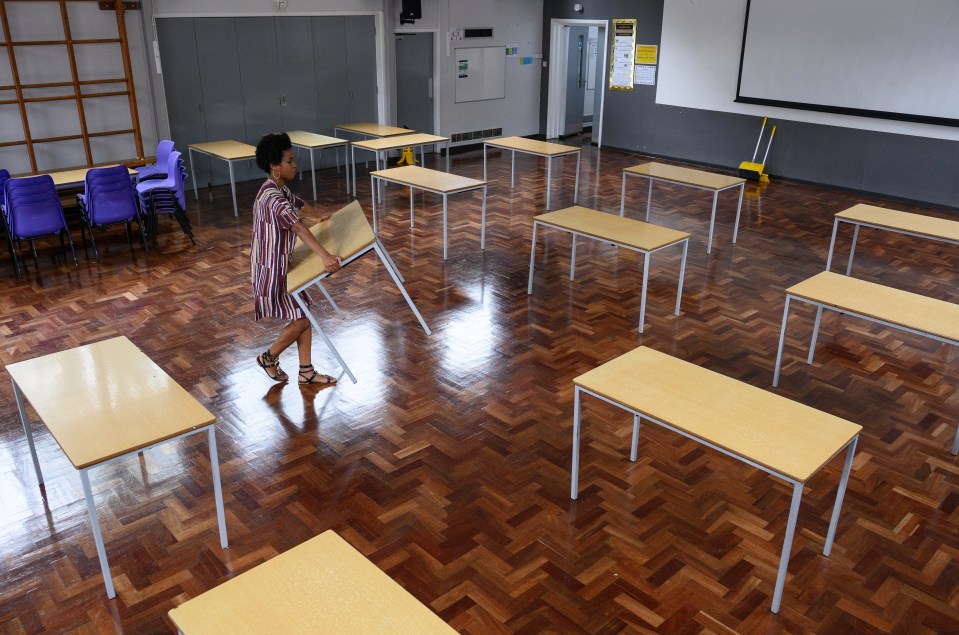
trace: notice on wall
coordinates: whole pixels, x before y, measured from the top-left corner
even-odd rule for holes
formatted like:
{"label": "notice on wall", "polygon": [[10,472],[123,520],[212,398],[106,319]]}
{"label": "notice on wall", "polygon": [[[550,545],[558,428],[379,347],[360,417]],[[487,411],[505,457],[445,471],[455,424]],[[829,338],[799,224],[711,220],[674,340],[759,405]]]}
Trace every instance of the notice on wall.
{"label": "notice on wall", "polygon": [[657,59],[658,45],[649,45],[639,44],[636,45],[635,64],[652,65],[657,64]]}
{"label": "notice on wall", "polygon": [[656,81],[656,65],[636,64],[634,67],[634,84],[643,85],[655,85]]}
{"label": "notice on wall", "polygon": [[507,45],[505,48],[505,52],[506,56],[514,57],[518,55],[519,47],[516,45]]}
{"label": "notice on wall", "polygon": [[609,84],[609,90],[618,90],[629,91],[633,90],[634,78],[635,43],[636,33],[636,19],[613,19],[610,67]]}
{"label": "notice on wall", "polygon": [[462,59],[458,61],[458,65],[457,78],[468,78],[468,60]]}

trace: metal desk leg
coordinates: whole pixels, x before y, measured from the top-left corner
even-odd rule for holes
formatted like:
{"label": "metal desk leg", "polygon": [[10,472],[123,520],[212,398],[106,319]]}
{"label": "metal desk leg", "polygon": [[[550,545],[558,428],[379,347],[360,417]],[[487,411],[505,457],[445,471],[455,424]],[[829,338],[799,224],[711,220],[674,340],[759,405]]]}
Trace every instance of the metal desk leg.
{"label": "metal desk leg", "polygon": [[546,202],[546,210],[549,211],[550,207],[550,200],[551,178],[551,169],[552,157],[547,157],[547,179]]}
{"label": "metal desk leg", "polygon": [[311,146],[310,150],[311,166],[311,172],[313,191],[313,199],[315,203],[317,196],[316,184],[315,169],[314,154],[314,150]]}
{"label": "metal desk leg", "polygon": [[348,170],[352,169],[353,193],[353,199],[357,198],[356,166],[355,161],[355,147],[350,143],[350,166],[347,167]]}
{"label": "metal desk leg", "polygon": [[535,257],[537,230],[539,224],[538,221],[534,221],[533,226],[531,251],[527,292],[529,296],[532,294],[533,276]]}
{"label": "metal desk leg", "polygon": [[713,240],[716,213],[718,201],[718,190],[714,192],[711,214],[708,236],[707,249],[707,254],[711,253],[711,249]]}
{"label": "metal desk leg", "polygon": [[234,216],[238,218],[238,211],[236,195],[235,186],[235,180],[233,166],[233,161],[229,160],[226,162],[228,163],[230,178],[231,191],[233,202],[234,212]]}
{"label": "metal desk leg", "polygon": [[[449,173],[450,171],[450,142],[451,141],[447,140],[446,145],[446,172]],[[484,150],[486,149],[484,144]],[[484,175],[484,181],[485,179],[485,173]],[[485,155],[485,151],[484,151],[484,155]]]}
{"label": "metal desk leg", "polygon": [[791,298],[791,296],[787,294],[786,298],[780,337],[774,371],[773,386],[777,387],[779,382],[780,368],[786,330]]}
{"label": "metal desk leg", "polygon": [[487,144],[483,143],[483,180],[486,181],[488,180],[487,173]]}
{"label": "metal desk leg", "polygon": [[792,500],[787,525],[786,533],[775,586],[771,609],[774,614],[779,612],[789,559],[803,490],[803,483],[795,482],[794,486]]}
{"label": "metal desk leg", "polygon": [[515,185],[515,156],[516,152],[513,149],[511,157],[511,189],[514,189]]}
{"label": "metal desk leg", "polygon": [[13,389],[18,410],[25,433],[39,484],[43,486],[44,482],[35,446],[31,428],[25,411],[22,392],[15,381],[11,380],[13,385]]}
{"label": "metal desk leg", "polygon": [[957,431],[955,439],[951,450],[951,454],[955,455],[959,454],[959,426],[957,426]]}
{"label": "metal desk leg", "polygon": [[315,317],[309,309],[304,301],[301,297],[302,290],[292,294],[294,299],[300,307],[305,315],[319,334],[331,352],[354,384],[356,384],[357,380],[328,337],[320,327]]}
{"label": "metal desk leg", "polygon": [[625,194],[626,188],[626,173],[624,170],[622,177],[621,197],[620,214],[621,217],[624,216]]}
{"label": "metal desk leg", "polygon": [[680,311],[680,306],[684,281],[684,277],[688,247],[688,238],[683,240],[683,249],[681,265],[681,269],[679,275],[676,304],[675,306],[674,315],[679,315]]}
{"label": "metal desk leg", "polygon": [[199,201],[198,200],[197,180],[195,176],[194,164],[193,159],[193,150],[192,147],[188,149],[190,164],[190,176],[193,183],[193,187],[195,196],[195,200]]}
{"label": "metal desk leg", "polygon": [[88,474],[87,475],[88,468],[84,468],[79,470],[87,504],[87,508],[90,519],[99,560],[108,598],[114,598],[116,594],[113,583],[108,560],[106,554],[100,527],[97,516]]}
{"label": "metal desk leg", "polygon": [[344,314],[333,299],[329,292],[326,290],[324,285],[318,280],[315,284],[320,290],[328,302],[340,318],[345,318]]}
{"label": "metal desk leg", "polygon": [[[344,172],[345,174],[346,190],[349,197],[351,183],[350,178],[350,172],[348,163],[349,157],[349,151],[348,144],[343,144],[344,156]],[[338,153],[335,153],[337,160],[337,168],[339,172],[339,166]]]}
{"label": "metal desk leg", "polygon": [[652,197],[654,180],[649,176],[649,186],[648,190],[647,203],[646,216],[645,221],[649,223],[651,208],[651,201]]}
{"label": "metal desk leg", "polygon": [[410,227],[413,228],[414,226],[414,191],[412,187],[408,187],[409,191],[410,215]]}
{"label": "metal desk leg", "polygon": [[849,257],[847,266],[846,275],[850,276],[853,262],[860,226],[859,224],[855,224],[854,229],[854,233]]}
{"label": "metal desk leg", "polygon": [[[378,236],[377,229],[377,215],[376,208],[375,185],[375,178],[371,173],[370,177],[371,183],[371,189],[372,209],[373,229],[374,235]],[[354,189],[355,187],[355,179],[354,181]]]}
{"label": "metal desk leg", "polygon": [[443,257],[444,261],[447,260],[447,252],[448,248],[447,241],[447,221],[448,195],[444,193],[443,195]]}
{"label": "metal desk leg", "polygon": [[644,265],[641,298],[641,308],[638,331],[641,335],[644,331],[644,324],[646,305],[649,267],[650,261],[650,252],[644,252]]}
{"label": "metal desk leg", "polygon": [[811,364],[813,359],[819,329],[823,310],[823,305],[818,305],[817,308],[816,316],[807,359],[807,364]]}
{"label": "metal desk leg", "polygon": [[575,263],[576,257],[577,237],[576,233],[572,233],[571,260],[569,277],[570,281],[574,281]]}
{"label": "metal desk leg", "polygon": [[734,227],[734,231],[732,243],[735,244],[737,240],[739,223],[740,223],[740,217],[743,197],[744,191],[744,182],[740,186],[740,190]]}
{"label": "metal desk leg", "polygon": [[215,499],[221,547],[228,548],[228,541],[222,492],[219,468],[217,447],[215,437],[215,429],[213,425],[208,426],[208,440]]}
{"label": "metal desk leg", "polygon": [[828,557],[830,555],[837,526],[841,507],[846,489],[855,451],[858,441],[858,435],[848,444],[846,456],[840,482],[837,490],[836,499],[833,509],[829,527],[823,551],[824,556]]}
{"label": "metal desk leg", "polygon": [[578,480],[580,445],[581,417],[581,389],[577,386],[574,391],[574,411],[572,451],[571,484],[570,498],[574,500],[578,497]]}
{"label": "metal desk leg", "polygon": [[832,258],[833,258],[834,248],[838,229],[839,219],[835,218],[831,237],[829,250],[827,258],[826,269],[827,272],[830,271]]}
{"label": "metal desk leg", "polygon": [[632,438],[631,443],[631,447],[630,460],[634,462],[638,459],[638,439],[640,428],[641,418],[638,414],[634,414]]}
{"label": "metal desk leg", "polygon": [[402,277],[396,267],[392,260],[378,240],[374,244],[374,249],[393,279],[407,303],[417,318],[427,335],[431,335],[431,331],[420,313],[408,294],[401,282]]}
{"label": "metal desk leg", "polygon": [[487,187],[485,184],[482,189],[482,196],[481,219],[481,250],[485,250],[485,242],[486,220],[486,207]]}
{"label": "metal desk leg", "polygon": [[581,152],[577,152],[577,160],[575,181],[574,192],[574,204],[577,203],[578,197],[578,192],[579,180],[581,157]]}

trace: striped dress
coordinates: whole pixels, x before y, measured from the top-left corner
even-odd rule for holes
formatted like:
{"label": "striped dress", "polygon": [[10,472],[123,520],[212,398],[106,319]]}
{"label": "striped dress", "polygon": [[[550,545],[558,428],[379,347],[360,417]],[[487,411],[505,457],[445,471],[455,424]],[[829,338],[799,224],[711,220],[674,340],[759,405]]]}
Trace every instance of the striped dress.
{"label": "striped dress", "polygon": [[[287,290],[287,274],[296,236],[291,228],[299,219],[299,212],[306,203],[286,187],[280,188],[269,178],[261,187],[254,202],[251,253],[251,270],[254,304],[254,320],[269,317],[291,320],[306,317]],[[310,299],[304,297],[308,305]]]}

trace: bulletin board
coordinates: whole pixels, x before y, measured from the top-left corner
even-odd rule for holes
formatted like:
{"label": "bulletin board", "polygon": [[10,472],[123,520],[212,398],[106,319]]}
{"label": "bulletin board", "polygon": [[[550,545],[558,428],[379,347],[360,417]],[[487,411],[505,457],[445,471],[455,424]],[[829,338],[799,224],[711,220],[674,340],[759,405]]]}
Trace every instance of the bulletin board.
{"label": "bulletin board", "polygon": [[455,96],[456,103],[505,98],[505,74],[506,58],[503,46],[489,46],[491,47],[459,48],[454,50]]}

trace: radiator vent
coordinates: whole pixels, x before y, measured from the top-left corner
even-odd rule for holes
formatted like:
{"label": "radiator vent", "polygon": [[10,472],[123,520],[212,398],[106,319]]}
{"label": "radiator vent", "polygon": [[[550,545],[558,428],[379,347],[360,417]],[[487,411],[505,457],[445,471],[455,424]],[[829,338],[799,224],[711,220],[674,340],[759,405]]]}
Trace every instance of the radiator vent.
{"label": "radiator vent", "polygon": [[495,129],[478,130],[476,131],[457,133],[452,134],[451,139],[452,143],[458,143],[484,139],[502,136],[502,128],[493,128]]}

